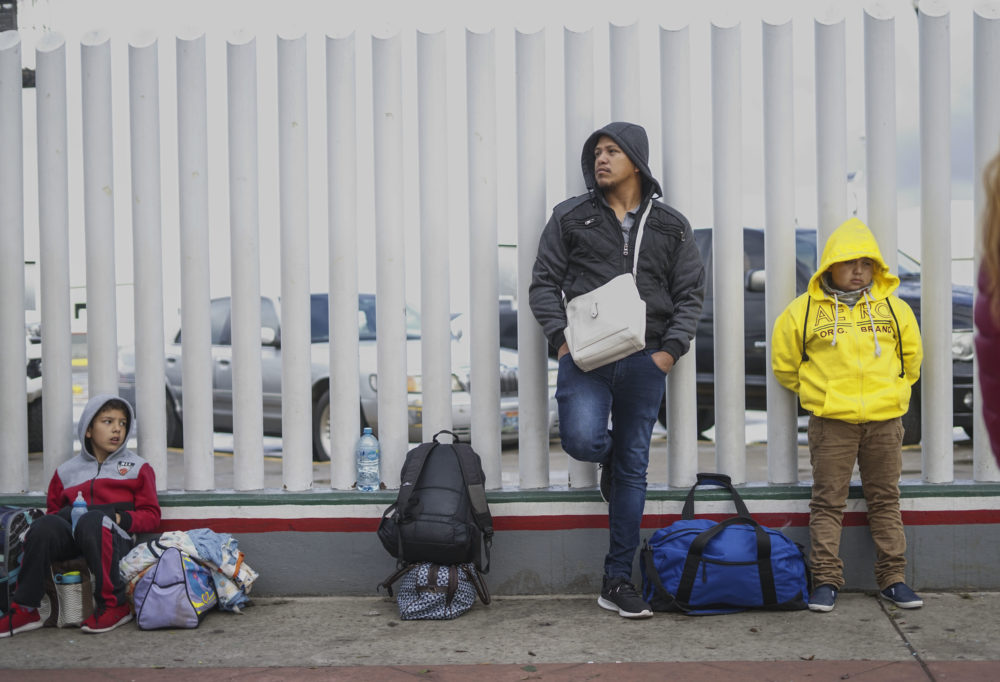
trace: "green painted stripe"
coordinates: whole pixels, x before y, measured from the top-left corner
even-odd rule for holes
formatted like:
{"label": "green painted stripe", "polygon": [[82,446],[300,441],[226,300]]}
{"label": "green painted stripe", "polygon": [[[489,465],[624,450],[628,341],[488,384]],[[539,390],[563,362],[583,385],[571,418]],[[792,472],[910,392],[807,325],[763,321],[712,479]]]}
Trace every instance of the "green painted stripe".
{"label": "green painted stripe", "polygon": [[[169,491],[158,494],[161,507],[256,507],[290,505],[315,506],[374,505],[385,508],[395,501],[397,493],[393,490],[369,493],[353,491],[315,491],[297,492],[267,490],[250,492],[238,491],[221,491],[199,492]],[[1000,497],[1000,483],[957,482],[949,484],[904,483],[900,485],[902,498],[977,498]],[[491,504],[544,503],[584,503],[601,501],[597,490],[570,490],[562,487],[542,490],[510,491],[492,491],[486,495]],[[810,486],[806,483],[795,485],[781,485],[771,486],[756,484],[737,488],[745,501],[759,501],[803,500],[810,498]],[[45,507],[45,496],[41,494],[1,494],[0,504],[8,505]],[[683,502],[689,490],[652,488],[647,491],[647,500]],[[697,493],[698,501],[723,501],[728,499],[728,493],[722,489],[702,488]],[[849,494],[850,499],[864,499],[860,485],[852,485]]]}

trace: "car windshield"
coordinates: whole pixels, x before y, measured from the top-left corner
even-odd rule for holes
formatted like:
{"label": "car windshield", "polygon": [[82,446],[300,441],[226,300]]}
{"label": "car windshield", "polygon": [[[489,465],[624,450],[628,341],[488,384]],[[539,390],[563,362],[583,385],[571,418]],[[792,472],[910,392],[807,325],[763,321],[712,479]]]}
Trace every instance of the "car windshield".
{"label": "car windshield", "polygon": [[[311,294],[311,339],[313,343],[329,342],[329,307],[327,294]],[[376,315],[375,296],[371,294],[359,294],[358,321],[359,340],[367,341],[376,340]],[[407,306],[405,310],[407,339],[420,339],[420,318],[416,311]]]}

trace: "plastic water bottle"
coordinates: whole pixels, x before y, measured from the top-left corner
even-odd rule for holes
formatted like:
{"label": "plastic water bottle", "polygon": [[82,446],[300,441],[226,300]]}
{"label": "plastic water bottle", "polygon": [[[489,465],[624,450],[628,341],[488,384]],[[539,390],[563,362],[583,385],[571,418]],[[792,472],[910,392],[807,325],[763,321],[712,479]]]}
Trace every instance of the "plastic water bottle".
{"label": "plastic water bottle", "polygon": [[380,487],[380,446],[370,427],[365,427],[363,432],[356,445],[356,471],[357,489],[363,491],[377,491]]}
{"label": "plastic water bottle", "polygon": [[72,530],[74,533],[79,519],[87,510],[87,505],[82,495],[82,491],[78,491],[77,496],[73,503],[71,512]]}

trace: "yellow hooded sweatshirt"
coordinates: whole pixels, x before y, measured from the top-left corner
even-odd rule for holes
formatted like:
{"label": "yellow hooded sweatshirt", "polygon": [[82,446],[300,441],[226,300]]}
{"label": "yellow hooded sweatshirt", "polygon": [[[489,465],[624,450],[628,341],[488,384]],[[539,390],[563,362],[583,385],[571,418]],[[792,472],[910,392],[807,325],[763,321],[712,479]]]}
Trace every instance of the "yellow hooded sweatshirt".
{"label": "yellow hooded sweatshirt", "polygon": [[[818,271],[811,277],[806,292],[792,301],[775,322],[772,335],[772,369],[782,385],[798,394],[803,408],[817,416],[853,423],[888,420],[903,415],[908,409],[912,384],[918,380],[922,355],[921,337],[914,313],[907,303],[892,294],[899,284],[898,277],[889,272],[873,234],[859,219],[852,218],[837,228],[826,242]],[[833,264],[867,257],[874,261],[872,285],[852,307],[823,290],[820,278]]]}

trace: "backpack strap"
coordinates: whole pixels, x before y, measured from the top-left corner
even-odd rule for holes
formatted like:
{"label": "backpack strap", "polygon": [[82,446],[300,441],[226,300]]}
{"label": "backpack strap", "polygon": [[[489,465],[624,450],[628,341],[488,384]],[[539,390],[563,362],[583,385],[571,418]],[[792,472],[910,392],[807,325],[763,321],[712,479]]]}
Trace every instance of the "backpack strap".
{"label": "backpack strap", "polygon": [[803,323],[802,340],[802,351],[801,362],[807,362],[809,359],[806,349],[806,341],[807,327],[811,303],[811,296],[807,294],[807,307]]}
{"label": "backpack strap", "polygon": [[406,457],[404,468],[402,472],[399,492],[394,506],[400,515],[401,519],[408,516],[411,496],[430,452],[439,445],[435,437],[434,442],[421,444],[411,452],[411,456]]}
{"label": "backpack strap", "polygon": [[905,370],[903,360],[903,354],[901,330],[897,317],[892,307],[888,295],[885,299],[897,328],[897,340],[898,354],[900,362],[900,371],[899,378],[905,378]]}
{"label": "backpack strap", "polygon": [[457,457],[471,502],[474,519],[477,525],[483,533],[486,562],[482,572],[488,574],[490,561],[490,552],[494,533],[492,516],[488,506],[485,491],[485,481],[481,471],[481,463],[478,456],[469,444],[461,442],[456,438],[452,445]]}

